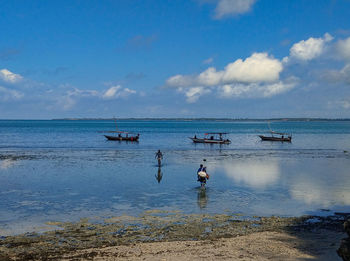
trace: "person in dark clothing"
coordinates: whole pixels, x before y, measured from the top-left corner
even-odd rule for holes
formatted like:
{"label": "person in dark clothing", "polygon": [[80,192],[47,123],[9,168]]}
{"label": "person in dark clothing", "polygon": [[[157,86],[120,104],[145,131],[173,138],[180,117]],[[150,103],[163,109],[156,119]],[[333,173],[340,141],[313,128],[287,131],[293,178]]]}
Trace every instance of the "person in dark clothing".
{"label": "person in dark clothing", "polygon": [[[206,167],[203,166],[203,164],[200,164],[200,167],[197,172],[197,181],[201,182],[202,186],[204,183],[205,185],[208,178],[209,180],[209,176],[206,171]],[[205,176],[203,176],[203,172],[205,173]],[[201,173],[202,175],[200,175]]]}
{"label": "person in dark clothing", "polygon": [[158,151],[155,155],[155,157],[158,161],[158,165],[160,168],[161,164],[161,160],[163,159],[163,155],[159,149]]}

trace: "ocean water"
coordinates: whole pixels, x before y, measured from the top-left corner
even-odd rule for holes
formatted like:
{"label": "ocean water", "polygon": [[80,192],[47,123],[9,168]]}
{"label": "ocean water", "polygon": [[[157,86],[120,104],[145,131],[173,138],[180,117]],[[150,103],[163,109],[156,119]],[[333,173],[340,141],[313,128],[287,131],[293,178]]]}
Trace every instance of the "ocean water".
{"label": "ocean water", "polygon": [[[78,120],[24,121],[0,120],[0,235],[6,235],[46,229],[48,221],[76,221],[85,217],[97,220],[120,215],[138,215],[148,210],[180,211],[184,213],[216,213],[239,214],[244,217],[277,215],[282,216],[298,216],[308,214],[330,215],[334,212],[350,212],[350,121],[296,121],[270,122],[271,128],[276,131],[290,132],[293,136],[292,143],[262,142],[257,135],[269,131],[268,122],[240,121],[118,120],[118,129],[140,133],[140,141],[136,143],[129,142],[107,141],[100,131],[115,130],[115,122],[106,120]],[[199,136],[207,132],[226,132],[233,143],[226,145],[194,144],[188,137]],[[204,159],[210,177],[206,189],[202,190],[196,180],[196,171]],[[154,154],[159,148],[164,154],[163,166],[159,169]]]}

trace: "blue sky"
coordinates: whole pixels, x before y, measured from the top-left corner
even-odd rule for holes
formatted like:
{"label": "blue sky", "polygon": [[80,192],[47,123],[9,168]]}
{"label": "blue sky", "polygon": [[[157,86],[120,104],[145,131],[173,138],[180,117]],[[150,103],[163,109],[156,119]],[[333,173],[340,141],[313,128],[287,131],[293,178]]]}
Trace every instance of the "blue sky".
{"label": "blue sky", "polygon": [[268,118],[273,117],[309,117],[350,118],[350,0],[156,0],[46,1],[0,1],[0,119],[46,119],[66,117],[186,117]]}

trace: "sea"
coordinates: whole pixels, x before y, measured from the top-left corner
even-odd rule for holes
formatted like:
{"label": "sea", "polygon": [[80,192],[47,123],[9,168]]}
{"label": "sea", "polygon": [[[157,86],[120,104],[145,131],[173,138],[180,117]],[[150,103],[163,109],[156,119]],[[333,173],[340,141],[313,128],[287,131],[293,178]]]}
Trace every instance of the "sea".
{"label": "sea", "polygon": [[[5,236],[49,229],[48,222],[75,222],[83,218],[96,221],[123,215],[137,216],[149,211],[179,212],[187,214],[228,214],[248,218],[259,216],[273,216],[332,215],[336,212],[350,212],[350,121],[321,120],[301,121],[226,120],[206,119],[197,120],[153,119],[117,119],[117,130],[140,133],[139,142],[108,141],[103,135],[105,131],[116,130],[116,122],[112,120],[0,120],[0,236]],[[207,144],[195,144],[188,137],[200,137],[209,132],[225,132],[231,141],[229,145]],[[271,130],[292,133],[292,143],[261,141],[258,135],[267,133]],[[210,176],[205,189],[200,188],[196,174],[200,164],[204,163]],[[162,167],[158,167],[155,154],[160,149],[163,155]]]}

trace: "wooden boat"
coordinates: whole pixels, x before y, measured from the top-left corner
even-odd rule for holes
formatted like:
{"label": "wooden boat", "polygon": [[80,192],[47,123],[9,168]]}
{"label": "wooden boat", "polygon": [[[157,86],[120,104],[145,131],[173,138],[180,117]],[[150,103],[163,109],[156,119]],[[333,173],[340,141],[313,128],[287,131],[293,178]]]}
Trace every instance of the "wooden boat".
{"label": "wooden boat", "polygon": [[138,142],[140,134],[133,133],[131,132],[119,131],[118,128],[116,120],[115,119],[116,129],[115,131],[100,131],[98,132],[107,133],[115,133],[115,135],[103,135],[108,139],[106,140],[121,141],[125,141]]}
{"label": "wooden boat", "polygon": [[293,137],[289,134],[285,133],[281,133],[273,131],[270,131],[271,135],[271,136],[258,135],[261,139],[263,141],[274,141],[287,142],[291,142],[292,138]]}
{"label": "wooden boat", "polygon": [[105,135],[104,135],[108,140],[121,141],[125,141],[138,142],[140,134],[136,134],[128,132],[120,131],[108,131],[113,133],[117,133],[119,134],[115,136]]}
{"label": "wooden boat", "polygon": [[205,133],[203,138],[197,138],[196,135],[193,137],[188,137],[195,143],[200,143],[217,144],[229,144],[232,142],[228,139],[223,137],[228,133]]}

